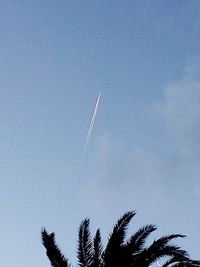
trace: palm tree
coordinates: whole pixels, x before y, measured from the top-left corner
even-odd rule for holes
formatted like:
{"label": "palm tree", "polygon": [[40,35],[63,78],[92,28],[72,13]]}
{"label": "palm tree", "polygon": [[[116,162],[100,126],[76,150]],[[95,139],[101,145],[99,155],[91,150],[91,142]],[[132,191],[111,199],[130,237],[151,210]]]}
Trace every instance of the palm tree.
{"label": "palm tree", "polygon": [[[177,238],[183,238],[186,236],[179,234],[174,234],[163,236],[157,239],[149,246],[145,246],[146,240],[151,233],[156,230],[156,226],[151,224],[144,226],[137,231],[125,242],[126,231],[129,223],[136,213],[133,210],[124,214],[117,222],[114,227],[112,232],[109,237],[107,245],[105,249],[103,249],[100,230],[98,229],[93,239],[91,238],[90,234],[89,223],[90,223],[89,219],[85,219],[81,224],[79,229],[78,252],[78,262],[80,267],[148,267],[156,263],[161,259],[166,258],[166,260],[162,265],[158,264],[162,267],[200,267],[200,261],[190,259],[190,258],[187,252],[179,247],[171,243],[171,241]],[[42,231],[42,241],[49,259],[53,267],[69,267],[70,265],[62,253],[55,241],[55,233],[48,234],[44,228]]]}

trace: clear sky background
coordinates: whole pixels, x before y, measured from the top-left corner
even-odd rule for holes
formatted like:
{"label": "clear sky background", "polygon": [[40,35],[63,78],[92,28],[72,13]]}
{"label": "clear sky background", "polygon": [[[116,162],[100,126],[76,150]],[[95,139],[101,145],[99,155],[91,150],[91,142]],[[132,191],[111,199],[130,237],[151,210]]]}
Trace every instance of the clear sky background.
{"label": "clear sky background", "polygon": [[[0,147],[1,151],[0,156],[0,249],[1,267],[46,267],[50,266],[40,239],[40,230],[44,226],[50,231],[56,231],[58,243],[72,264],[76,265],[77,232],[81,220],[87,217],[91,217],[91,227],[93,234],[97,227],[101,227],[104,243],[114,223],[126,210],[137,210],[137,215],[131,224],[129,234],[144,224],[155,223],[159,230],[151,237],[176,232],[184,233],[189,237],[180,243],[195,258],[199,258],[200,192],[200,17],[200,0],[170,0],[166,1],[156,0],[113,1],[95,0],[50,0],[1,0],[0,7]],[[97,95],[101,90],[102,96],[92,135],[85,154],[83,149],[89,123]]]}

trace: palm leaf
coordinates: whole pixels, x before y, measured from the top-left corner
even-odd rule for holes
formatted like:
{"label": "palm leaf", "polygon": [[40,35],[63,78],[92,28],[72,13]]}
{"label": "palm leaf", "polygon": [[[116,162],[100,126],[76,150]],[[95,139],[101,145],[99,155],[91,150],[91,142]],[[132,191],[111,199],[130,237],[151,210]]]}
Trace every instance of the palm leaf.
{"label": "palm leaf", "polygon": [[144,249],[139,253],[133,257],[133,261],[135,264],[135,266],[148,266],[150,265],[161,258],[166,256],[173,257],[177,257],[181,259],[184,259],[189,256],[185,250],[181,250],[178,246],[169,245],[168,243],[173,239],[180,237],[182,238],[186,236],[178,234],[177,234],[174,234],[170,235],[164,236],[154,241],[149,247]]}
{"label": "palm leaf", "polygon": [[172,258],[165,262],[162,266],[163,267],[199,267],[200,265],[200,261],[198,260],[192,260],[186,257],[185,259],[181,259],[176,257],[172,257]]}
{"label": "palm leaf", "polygon": [[125,213],[117,222],[114,227],[112,232],[109,238],[108,243],[104,252],[104,257],[105,266],[108,267],[119,266],[124,263],[122,263],[123,254],[122,256],[123,250],[120,248],[122,247],[126,232],[128,225],[130,221],[136,213],[132,211]]}
{"label": "palm leaf", "polygon": [[100,230],[99,228],[96,232],[96,234],[93,241],[93,261],[92,266],[95,267],[100,267],[102,264],[102,256],[103,246],[102,248],[101,237]]}
{"label": "palm leaf", "polygon": [[130,221],[136,213],[131,211],[126,213],[117,221],[117,222],[113,229],[113,231],[110,236],[107,246],[108,249],[108,247],[113,245],[113,243],[120,245],[122,245],[124,240],[127,228]]}
{"label": "palm leaf", "polygon": [[175,263],[171,265],[167,265],[167,266],[174,267],[198,267],[200,266],[200,262],[191,260],[192,261],[182,261]]}
{"label": "palm leaf", "polygon": [[157,229],[155,225],[146,225],[138,230],[134,235],[132,235],[128,242],[124,246],[127,251],[132,254],[140,252],[142,250],[145,243],[146,239],[151,233]]}
{"label": "palm leaf", "polygon": [[[117,222],[114,226],[112,231],[109,237],[107,245],[104,251],[102,246],[100,230],[98,229],[93,240],[90,238],[89,222],[90,223],[89,219],[85,219],[81,224],[79,229],[78,252],[79,267],[148,267],[157,261],[166,257],[166,261],[162,265],[162,267],[200,267],[200,261],[191,259],[186,251],[177,246],[170,243],[173,239],[186,237],[184,235],[178,234],[167,235],[157,239],[150,246],[146,247],[145,242],[149,235],[156,230],[156,226],[150,224],[142,227],[130,237],[128,241],[124,242],[125,237],[128,225],[135,214],[134,210],[124,214]],[[68,261],[63,255],[55,241],[55,233],[48,234],[44,228],[41,233],[43,244],[46,249],[47,255],[53,267],[69,267]]]}
{"label": "palm leaf", "polygon": [[55,241],[55,235],[54,233],[48,234],[44,227],[44,229],[41,232],[42,242],[44,246],[46,249],[46,253],[52,266],[55,267],[69,267],[68,261],[64,256],[58,246]]}
{"label": "palm leaf", "polygon": [[174,264],[175,264],[186,261],[190,258],[187,257],[183,258],[185,257],[180,257],[182,258],[175,256],[172,257],[166,261],[166,262],[162,264],[162,267],[174,266]]}
{"label": "palm leaf", "polygon": [[79,265],[82,267],[87,267],[91,265],[92,261],[92,242],[90,237],[89,226],[89,219],[85,219],[81,224],[79,229],[79,233],[78,250],[78,257]]}
{"label": "palm leaf", "polygon": [[167,244],[173,239],[180,238],[184,238],[187,236],[180,234],[170,234],[172,235],[167,235],[160,238],[154,241],[150,247],[148,248],[153,249],[154,249],[165,246]]}
{"label": "palm leaf", "polygon": [[[169,256],[170,257],[177,257],[181,260],[185,260],[185,259],[188,255],[186,251],[181,249],[177,246],[170,245],[166,245],[164,246],[159,248],[158,246],[156,249],[148,249],[150,248],[143,250],[143,252],[139,255],[138,260],[138,262],[140,262],[141,266],[149,266],[153,263],[162,258],[163,257]],[[142,261],[143,263],[142,265],[141,263]],[[140,266],[140,265],[136,265],[139,266]]]}

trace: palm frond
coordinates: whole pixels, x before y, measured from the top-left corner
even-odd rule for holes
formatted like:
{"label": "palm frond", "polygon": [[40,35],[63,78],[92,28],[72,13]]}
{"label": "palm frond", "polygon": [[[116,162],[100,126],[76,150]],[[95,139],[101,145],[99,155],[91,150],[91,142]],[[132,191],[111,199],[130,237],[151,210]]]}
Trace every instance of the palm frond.
{"label": "palm frond", "polygon": [[[79,229],[78,252],[78,259],[79,267],[149,267],[159,260],[164,259],[165,261],[162,265],[162,267],[200,267],[200,260],[192,260],[186,251],[170,242],[177,238],[184,238],[186,235],[177,234],[165,235],[153,241],[149,246],[145,246],[146,240],[151,233],[157,229],[155,225],[149,224],[142,227],[137,231],[125,242],[125,238],[128,225],[136,213],[133,210],[124,214],[117,222],[114,226],[112,231],[108,239],[108,243],[104,251],[103,249],[100,230],[98,229],[93,239],[91,239],[89,226],[90,222],[89,219],[85,219],[81,224]],[[46,253],[53,267],[69,267],[68,261],[64,256],[56,243],[54,233],[48,234],[44,228],[41,232],[42,240],[43,244],[46,249]]]}
{"label": "palm frond", "polygon": [[188,253],[184,250],[180,249],[180,247],[172,245],[163,245],[165,246],[157,247],[155,248],[151,246],[148,248],[143,250],[140,254],[138,258],[138,262],[144,262],[143,266],[150,266],[150,265],[163,257],[169,256],[170,257],[176,257],[183,261],[187,258],[188,258]]}
{"label": "palm frond", "polygon": [[93,242],[93,259],[92,266],[95,267],[100,267],[102,264],[102,253],[103,249],[101,239],[100,229],[99,228],[96,232]]}
{"label": "palm frond", "polygon": [[134,216],[136,214],[134,211],[130,211],[130,212],[125,213],[117,222],[114,227],[112,232],[109,238],[106,248],[104,252],[104,256],[103,256],[105,264],[106,267],[120,266],[123,256],[122,257],[123,250],[122,252],[121,248],[123,244],[127,228],[130,221]]}
{"label": "palm frond", "polygon": [[171,235],[167,235],[160,238],[156,240],[148,247],[144,249],[134,257],[134,254],[133,257],[133,261],[135,265],[133,266],[137,267],[141,266],[145,267],[150,265],[163,257],[169,256],[170,257],[176,257],[183,260],[189,256],[185,250],[181,250],[179,246],[169,245],[170,241],[179,237],[183,238],[184,237],[186,236],[178,234],[173,234]]}
{"label": "palm frond", "polygon": [[141,228],[133,235],[131,237],[124,246],[127,251],[132,254],[140,252],[142,250],[145,243],[146,239],[151,233],[157,229],[155,225],[147,225]]}
{"label": "palm frond", "polygon": [[199,266],[200,262],[200,261],[195,260],[191,260],[188,256],[183,256],[183,254],[180,258],[180,256],[174,256],[169,259],[164,263],[163,262],[162,267],[166,267],[171,266],[169,267],[178,266],[183,266],[190,264],[190,267],[191,267],[191,264],[194,264],[194,266]]}
{"label": "palm frond", "polygon": [[89,219],[85,219],[81,224],[79,229],[79,233],[78,250],[78,257],[79,265],[82,267],[87,267],[91,265],[93,255],[92,254],[92,241],[90,237],[89,224]]}
{"label": "palm frond", "polygon": [[183,258],[185,257],[180,257],[182,258],[175,256],[171,257],[169,258],[171,259],[169,259],[162,264],[162,267],[175,266],[173,265],[181,262],[184,262],[190,259],[187,257]]}
{"label": "palm frond", "polygon": [[166,265],[165,264],[161,266],[164,267],[162,266],[166,267],[164,266],[171,267],[199,267],[200,265],[200,261],[194,260],[187,260],[183,261],[178,261],[172,264]]}
{"label": "palm frond", "polygon": [[69,267],[68,261],[64,256],[58,246],[55,241],[55,235],[54,233],[48,234],[45,228],[41,231],[42,242],[46,250],[47,257],[48,257],[50,262],[53,267]]}
{"label": "palm frond", "polygon": [[115,241],[115,244],[122,245],[124,240],[127,228],[130,221],[136,213],[132,211],[126,213],[118,220],[113,229],[113,231],[110,236],[107,247],[112,246],[112,245]]}
{"label": "palm frond", "polygon": [[184,238],[187,236],[180,234],[170,234],[172,235],[167,235],[160,238],[154,241],[150,247],[151,249],[155,248],[154,249],[165,246],[167,244],[172,240],[178,238]]}

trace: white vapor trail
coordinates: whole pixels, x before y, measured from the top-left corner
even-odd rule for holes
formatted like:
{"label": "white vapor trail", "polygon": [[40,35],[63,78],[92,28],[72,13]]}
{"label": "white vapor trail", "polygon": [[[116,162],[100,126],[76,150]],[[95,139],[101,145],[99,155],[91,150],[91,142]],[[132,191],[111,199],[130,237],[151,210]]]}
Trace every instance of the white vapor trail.
{"label": "white vapor trail", "polygon": [[86,150],[90,139],[90,137],[92,133],[93,128],[95,121],[98,108],[101,96],[101,93],[99,93],[97,98],[96,102],[92,116],[88,130],[85,143],[84,147],[84,151]]}

